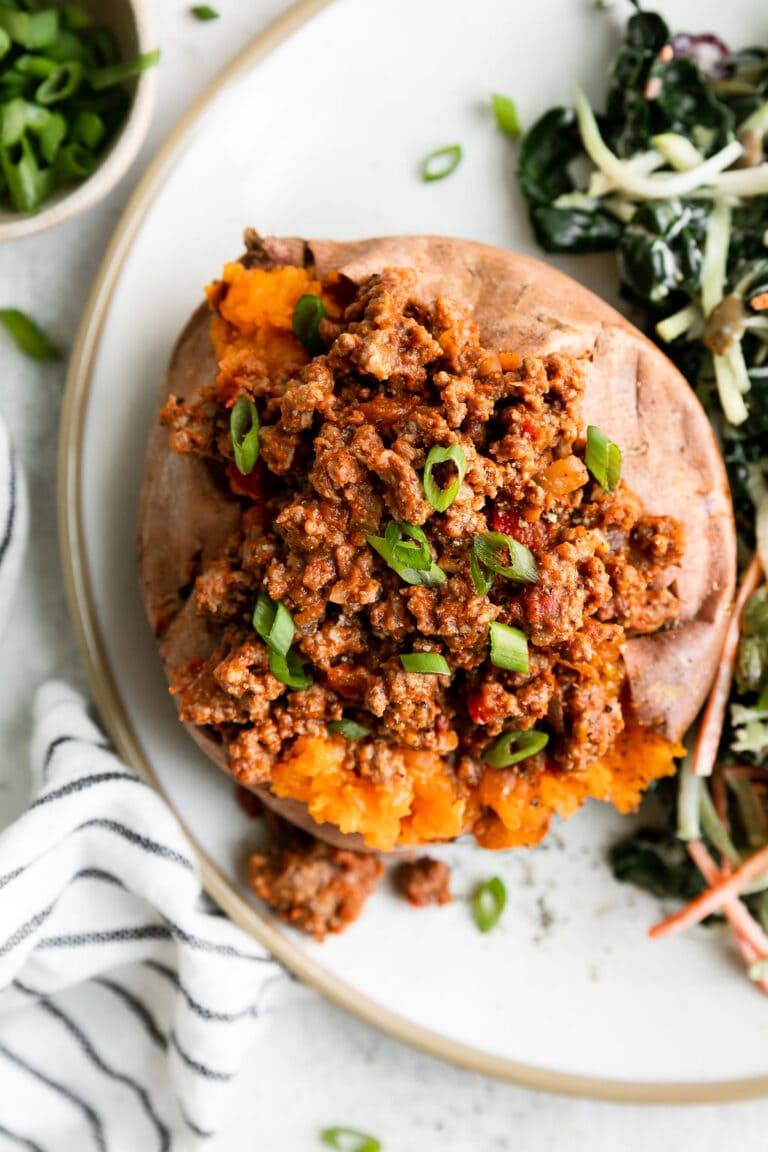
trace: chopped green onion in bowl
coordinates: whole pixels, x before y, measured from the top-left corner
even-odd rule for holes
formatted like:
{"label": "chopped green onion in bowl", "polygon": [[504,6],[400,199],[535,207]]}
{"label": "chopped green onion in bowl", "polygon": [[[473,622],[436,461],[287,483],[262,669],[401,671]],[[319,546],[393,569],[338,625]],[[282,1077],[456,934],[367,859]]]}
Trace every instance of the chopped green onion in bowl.
{"label": "chopped green onion in bowl", "polygon": [[159,51],[144,52],[132,59],[122,59],[118,41],[110,29],[96,25],[87,9],[77,4],[34,6],[14,0],[2,0],[0,7],[0,210],[29,214],[39,212],[54,193],[87,180],[105,156],[127,117],[132,98],[125,84],[158,62]]}

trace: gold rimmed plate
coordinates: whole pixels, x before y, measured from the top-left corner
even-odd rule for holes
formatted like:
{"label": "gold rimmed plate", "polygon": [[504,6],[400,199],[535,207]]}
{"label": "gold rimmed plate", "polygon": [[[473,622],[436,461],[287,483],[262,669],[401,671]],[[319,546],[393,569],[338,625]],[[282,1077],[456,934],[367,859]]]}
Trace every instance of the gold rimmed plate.
{"label": "gold rimmed plate", "polygon": [[[239,863],[253,829],[233,801],[231,784],[202,757],[178,723],[139,598],[134,561],[135,522],[144,449],[162,373],[177,331],[224,260],[238,254],[245,224],[266,232],[347,238],[392,233],[445,233],[536,253],[514,178],[512,145],[495,131],[486,105],[489,89],[514,94],[524,124],[553,103],[568,101],[570,82],[580,81],[597,100],[620,33],[619,15],[596,12],[590,0],[474,0],[395,0],[375,9],[361,0],[303,0],[251,44],[199,100],[157,155],[127,207],[94,286],[71,362],[62,427],[60,505],[63,558],[72,612],[100,714],[121,754],[161,788],[196,844],[207,889],[224,910],[304,980],[367,1021],[411,1044],[470,1068],[542,1088],[599,1097],[663,1102],[728,1099],[768,1092],[763,1002],[741,975],[724,942],[704,931],[653,945],[645,929],[660,914],[656,900],[615,883],[605,862],[606,848],[628,825],[616,813],[595,804],[563,826],[540,849],[491,855],[461,844],[440,850],[454,868],[454,889],[459,898],[492,872],[503,877],[510,896],[503,923],[486,937],[476,933],[462,899],[443,909],[416,912],[382,887],[353,929],[319,947],[275,922],[242,886]],[[725,11],[713,0],[678,0],[668,14],[677,27],[716,31],[735,45],[760,40],[759,16],[751,0],[737,0]],[[418,164],[434,147],[457,142],[464,145],[464,162],[449,180],[429,185],[418,181]],[[559,263],[605,297],[615,298],[615,269],[609,257]]]}

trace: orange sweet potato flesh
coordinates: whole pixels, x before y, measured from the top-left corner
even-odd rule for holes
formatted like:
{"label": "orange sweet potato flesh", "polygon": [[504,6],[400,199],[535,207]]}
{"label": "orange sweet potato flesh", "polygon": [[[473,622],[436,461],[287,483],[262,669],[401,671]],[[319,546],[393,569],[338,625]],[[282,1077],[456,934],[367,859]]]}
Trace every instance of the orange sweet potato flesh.
{"label": "orange sweet potato flesh", "polygon": [[[472,827],[478,842],[491,849],[536,844],[546,833],[553,813],[568,818],[589,796],[612,802],[622,811],[633,810],[650,780],[674,773],[674,757],[681,755],[680,739],[702,704],[718,659],[735,581],[735,534],[723,464],[706,417],[689,386],[664,356],[621,316],[575,282],[538,261],[495,248],[439,237],[398,237],[349,243],[268,238],[251,241],[250,269],[283,268],[277,277],[245,276],[239,264],[227,266],[233,321],[259,317],[254,336],[264,357],[307,359],[289,331],[293,305],[300,294],[319,291],[319,282],[333,270],[356,284],[389,264],[416,268],[416,296],[428,300],[444,293],[473,308],[485,348],[496,350],[505,369],[525,356],[563,352],[586,360],[585,423],[595,423],[623,448],[623,476],[652,514],[670,514],[685,522],[686,552],[675,582],[682,606],[680,625],[668,632],[628,639],[624,654],[630,697],[626,705],[627,729],[610,753],[578,775],[548,769],[537,775],[487,768],[473,800],[462,799],[444,763],[433,753],[398,750],[406,762],[405,783],[384,792],[343,768],[341,737],[301,737],[275,771],[271,789],[253,789],[287,818],[335,844],[381,849],[453,838]],[[239,523],[240,504],[212,482],[204,460],[171,452],[165,430],[158,423],[151,432],[139,520],[139,566],[143,596],[167,669],[210,654],[216,648],[217,631],[183,598],[198,557],[212,558]],[[171,392],[184,397],[225,370],[228,356],[248,355],[224,320],[211,324],[204,306],[195,313],[176,344],[161,394],[161,405]],[[226,745],[214,730],[191,726],[192,735],[211,758],[228,770]],[[577,469],[564,465],[551,476],[554,487],[578,485]]]}

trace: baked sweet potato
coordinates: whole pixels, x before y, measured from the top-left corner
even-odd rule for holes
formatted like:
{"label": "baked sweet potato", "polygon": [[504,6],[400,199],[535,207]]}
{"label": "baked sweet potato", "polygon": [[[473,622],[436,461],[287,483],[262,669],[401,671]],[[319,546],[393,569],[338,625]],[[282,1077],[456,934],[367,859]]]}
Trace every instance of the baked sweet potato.
{"label": "baked sweet potato", "polygon": [[[625,731],[587,765],[572,773],[543,756],[535,771],[487,770],[460,813],[450,787],[428,767],[452,758],[443,748],[411,742],[399,762],[411,789],[400,795],[395,784],[361,780],[346,768],[344,738],[319,735],[317,728],[297,738],[265,785],[236,766],[235,775],[287,819],[336,844],[382,848],[448,838],[472,827],[479,842],[494,848],[534,842],[545,834],[552,811],[567,815],[590,794],[629,810],[649,781],[672,770],[680,739],[701,707],[717,662],[735,582],[735,535],[725,470],[706,416],[686,381],[660,352],[616,312],[570,278],[531,258],[466,241],[434,237],[398,237],[346,243],[268,238],[249,233],[244,269],[306,269],[299,285],[329,286],[343,302],[387,268],[412,269],[405,317],[435,314],[434,301],[446,297],[470,312],[493,372],[533,365],[552,373],[570,365],[583,376],[582,425],[595,424],[623,450],[622,480],[650,517],[679,520],[684,547],[664,576],[664,594],[676,607],[657,626],[625,627],[620,653]],[[139,516],[139,566],[143,598],[169,676],[220,657],[225,626],[200,609],[199,598],[192,594],[196,578],[220,557],[241,527],[248,486],[229,485],[214,443],[201,455],[172,451],[167,428],[158,420],[151,432]],[[237,278],[233,273],[223,288],[214,284],[209,297],[216,311],[212,344],[211,311],[201,304],[177,341],[161,391],[161,409],[173,395],[179,404],[223,376],[224,327],[218,307]],[[580,457],[550,455],[540,483],[549,500],[569,500],[589,478]],[[255,324],[226,349],[244,355],[248,346],[268,375],[270,357],[296,357],[295,373],[307,359],[289,331],[268,349]],[[187,723],[195,740],[220,767],[232,771],[232,722]],[[381,422],[397,402],[402,419],[407,397],[395,400],[381,392],[361,398],[361,409]],[[495,686],[485,678],[482,694],[471,695],[467,725],[488,723],[484,710]],[[242,301],[230,300],[230,316],[255,315],[267,305],[248,299],[249,283]],[[287,273],[269,306],[276,317],[292,306]],[[354,805],[369,805],[368,821],[351,817],[339,797],[355,785]],[[591,676],[589,663],[572,663],[567,673],[573,683]],[[328,337],[343,326],[340,304]],[[526,540],[535,538],[535,525],[521,525]],[[557,710],[550,701],[548,722],[557,724]],[[366,371],[385,379],[368,358]],[[262,474],[279,488],[280,474]],[[446,362],[460,353],[445,345]],[[306,471],[313,461],[297,457]],[[460,379],[458,360],[451,370]]]}

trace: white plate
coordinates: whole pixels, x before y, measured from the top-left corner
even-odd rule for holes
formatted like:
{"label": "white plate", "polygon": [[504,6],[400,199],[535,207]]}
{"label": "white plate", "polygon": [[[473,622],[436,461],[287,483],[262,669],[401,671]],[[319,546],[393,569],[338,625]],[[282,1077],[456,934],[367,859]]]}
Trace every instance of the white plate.
{"label": "white plate", "polygon": [[[72,606],[103,719],[124,755],[152,771],[201,849],[206,883],[225,908],[302,976],[357,1013],[412,1043],[478,1069],[550,1088],[635,1099],[712,1099],[768,1091],[768,1007],[747,983],[724,942],[711,931],[651,944],[645,932],[661,911],[655,899],[614,882],[605,863],[606,848],[629,824],[599,804],[582,812],[535,850],[492,855],[458,844],[440,853],[454,866],[455,904],[417,913],[383,887],[351,930],[318,946],[272,922],[239,881],[243,845],[255,834],[233,801],[232,784],[203,759],[177,722],[139,599],[135,577],[134,529],[143,453],[159,381],[175,334],[222,263],[239,252],[246,223],[266,232],[350,238],[391,233],[445,233],[536,252],[514,178],[514,147],[495,130],[487,106],[489,89],[513,94],[524,125],[551,104],[568,100],[570,84],[578,79],[597,100],[604,89],[607,63],[618,42],[618,17],[595,11],[593,0],[391,0],[375,6],[362,0],[301,3],[245,53],[175,132],[136,192],[108,253],[82,327],[69,379],[62,451],[62,532]],[[735,45],[766,39],[755,0],[668,0],[667,11],[677,28],[714,29]],[[477,934],[461,896],[492,872],[504,877],[510,897],[502,925],[487,937]],[[416,169],[428,151],[456,141],[464,143],[465,161],[450,180],[421,184]],[[605,296],[614,295],[613,260],[609,258],[558,262]]]}

